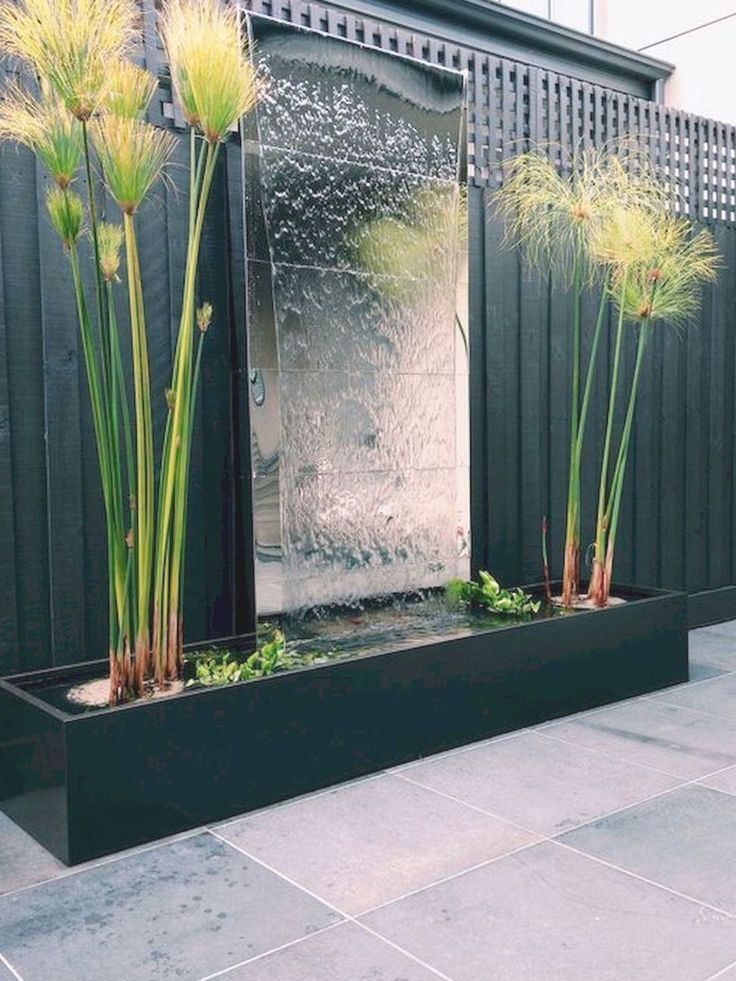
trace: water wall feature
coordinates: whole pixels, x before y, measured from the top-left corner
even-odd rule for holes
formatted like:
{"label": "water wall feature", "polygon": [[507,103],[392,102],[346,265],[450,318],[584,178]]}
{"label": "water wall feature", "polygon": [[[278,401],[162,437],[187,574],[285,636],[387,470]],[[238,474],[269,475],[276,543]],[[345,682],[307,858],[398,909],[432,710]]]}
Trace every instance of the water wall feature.
{"label": "water wall feature", "polygon": [[466,570],[468,549],[467,354],[462,319],[457,317],[459,161],[464,84],[461,74],[255,16],[249,23],[263,94],[243,133],[256,581],[258,614],[296,610],[435,586]]}

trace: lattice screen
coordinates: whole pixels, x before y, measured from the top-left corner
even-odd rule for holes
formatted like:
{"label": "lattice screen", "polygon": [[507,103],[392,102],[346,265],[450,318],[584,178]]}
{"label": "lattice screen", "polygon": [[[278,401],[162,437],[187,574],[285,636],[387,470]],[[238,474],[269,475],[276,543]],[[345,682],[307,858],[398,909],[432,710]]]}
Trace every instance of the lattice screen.
{"label": "lattice screen", "polygon": [[[551,145],[551,153],[559,155],[558,147],[595,146],[624,137],[636,136],[642,147],[649,146],[656,169],[678,188],[679,208],[690,217],[736,223],[736,127],[682,112],[589,82],[433,38],[391,24],[304,0],[240,0],[242,8],[468,73],[468,177],[477,186],[494,187],[502,183],[502,161],[533,144]],[[144,39],[141,61],[165,74],[163,53],[156,29],[156,11],[162,0],[142,0]],[[152,122],[169,122],[183,129],[183,120],[172,103],[165,81],[152,112]]]}
{"label": "lattice screen", "polygon": [[305,0],[243,0],[246,9],[364,43],[467,72],[469,87],[468,139],[468,177],[478,186],[495,187],[502,181],[502,161],[533,144],[558,144],[562,147],[593,146],[635,134],[642,147],[649,146],[656,169],[678,187],[681,211],[692,217],[736,223],[736,128],[574,78],[425,36],[388,23],[356,15]]}

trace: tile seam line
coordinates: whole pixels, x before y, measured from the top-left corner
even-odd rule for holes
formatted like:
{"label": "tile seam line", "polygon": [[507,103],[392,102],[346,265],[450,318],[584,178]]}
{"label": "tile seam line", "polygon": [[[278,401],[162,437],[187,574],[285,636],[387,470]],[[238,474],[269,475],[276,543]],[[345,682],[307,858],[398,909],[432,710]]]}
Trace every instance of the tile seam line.
{"label": "tile seam line", "polygon": [[238,845],[219,835],[211,830],[207,831],[211,835],[270,872],[333,911],[343,918],[342,922],[350,922],[377,938],[432,973],[443,981],[454,981],[456,980],[438,970],[409,951],[401,947],[360,921],[354,916],[345,912],[287,875],[259,859]]}
{"label": "tile seam line", "polygon": [[698,785],[703,787],[705,789],[719,793],[729,797],[736,797],[736,791],[730,791],[719,787],[715,787],[703,782],[704,781],[711,778],[706,777],[704,778],[699,778]]}
{"label": "tile seam line", "polygon": [[[436,794],[447,798],[493,818],[499,819],[541,839],[537,844],[557,838],[628,810],[642,805],[690,786],[701,786],[700,781],[710,778],[724,771],[732,768],[734,764],[729,765],[702,776],[682,782],[674,786],[647,796],[639,800],[605,812],[598,816],[571,826],[553,835],[547,835],[511,821],[496,813],[464,801],[454,796],[398,774],[397,776],[415,785]],[[717,792],[717,788],[703,786],[702,789]]]}
{"label": "tile seam line", "polygon": [[58,875],[5,892],[0,894],[0,905],[6,899],[28,891],[95,870],[160,848],[193,838],[208,831],[206,826],[200,826],[175,837],[156,841],[126,851],[111,854],[79,867],[66,868]]}
{"label": "tile seam line", "polygon": [[540,730],[554,727],[569,722],[585,718],[626,705],[635,704],[642,701],[655,700],[664,693],[674,689],[681,689],[694,687],[710,682],[716,681],[725,676],[736,674],[736,671],[727,671],[715,676],[684,682],[636,695],[613,702],[587,709],[538,724]]}
{"label": "tile seam line", "polygon": [[736,959],[726,965],[715,973],[707,977],[704,981],[717,981],[717,979],[723,977],[727,971],[732,968],[736,968]]}
{"label": "tile seam line", "polygon": [[[708,909],[731,920],[736,919],[736,914],[660,883],[594,855],[589,854],[551,837],[528,843],[513,851],[489,860],[471,868],[459,872],[362,912],[354,916],[346,913],[307,888],[251,854],[234,843],[210,831],[212,835],[271,872],[330,908],[343,918],[342,923],[350,922],[360,927],[446,981],[453,980],[384,936],[358,919],[438,885],[442,884],[543,843],[549,843],[660,890],[675,896],[698,907]],[[342,924],[338,923],[251,959],[257,960],[281,949],[286,948]],[[228,973],[242,965],[234,965],[217,974],[208,976],[199,981],[208,981]],[[705,981],[714,981],[736,962],[726,965],[714,975],[709,976]],[[497,816],[473,807],[490,816]]]}
{"label": "tile seam line", "polygon": [[216,834],[218,830],[222,830],[251,817],[287,809],[309,801],[318,799],[341,790],[347,790],[354,786],[376,780],[389,772],[382,770],[349,780],[342,783],[334,784],[316,791],[304,794],[268,805],[250,812],[247,812],[221,822],[211,822],[203,826],[203,830],[211,830]]}
{"label": "tile seam line", "polygon": [[346,921],[341,920],[325,927],[274,947],[252,957],[236,963],[198,979],[198,981],[211,981],[226,976],[233,971],[259,961],[269,956],[294,947],[308,940],[333,930],[340,926],[344,926]]}
{"label": "tile seam line", "polygon": [[697,898],[661,883],[595,855],[581,850],[558,839],[550,839],[549,843],[597,863],[603,866],[619,872],[644,883],[690,902],[699,907],[708,909],[731,920],[736,920],[736,913],[717,906],[705,900]]}
{"label": "tile seam line", "polygon": [[[284,810],[321,797],[347,790],[354,786],[373,781],[385,776],[398,775],[392,768],[358,777],[343,784],[334,784],[317,791],[275,803],[247,814],[241,814],[221,822],[211,822],[182,833],[174,838],[151,842],[122,853],[113,853],[81,867],[66,868],[57,875],[4,892],[0,892],[0,902],[7,898],[115,863],[137,855],[188,839],[210,831],[218,837],[217,831],[231,827],[252,815]],[[532,726],[458,747],[397,766],[408,769],[427,764],[437,757],[450,758],[454,754],[460,755],[487,744],[506,741],[523,734],[540,731]],[[703,775],[698,780],[706,779],[723,771],[720,769]]]}
{"label": "tile seam line", "polygon": [[201,830],[222,830],[254,816],[287,809],[331,794],[350,790],[353,787],[420,766],[428,764],[435,760],[450,758],[473,750],[490,743],[500,743],[537,730],[533,726],[507,732],[433,754],[360,776],[352,779],[281,801],[218,822],[210,822],[203,826]]}
{"label": "tile seam line", "polygon": [[[550,731],[565,724],[574,723],[600,713],[647,700],[659,700],[663,691],[668,692],[669,687],[645,693],[575,713],[482,739],[387,769],[385,773],[394,773],[429,764],[436,760],[466,753],[486,745],[533,733],[591,753],[595,753],[678,781],[682,780],[681,775],[657,768],[644,763],[635,762],[600,749],[592,749],[556,735],[549,735]],[[724,672],[718,676],[687,682],[675,687],[690,687],[713,681],[731,674],[736,674],[736,670],[731,672]],[[695,711],[685,706],[675,705],[674,707]],[[709,773],[698,779],[704,779]]]}
{"label": "tile seam line", "polygon": [[[677,708],[684,709],[698,715],[719,721],[723,721],[733,723],[736,721],[733,716],[729,716],[706,711],[702,709],[698,709],[659,697],[657,700],[662,704]],[[707,679],[710,680],[717,680],[715,679]]]}
{"label": "tile seam line", "polygon": [[[577,721],[623,706],[650,700],[664,689],[659,689],[654,691],[633,696],[565,715],[543,722],[537,723],[538,730],[543,731],[549,728],[553,728],[564,723]],[[698,684],[702,682],[687,682],[686,684]],[[710,678],[702,680],[713,680]]]}
{"label": "tile seam line", "polygon": [[411,890],[396,897],[356,913],[356,918],[361,919],[393,904],[403,901],[428,890],[452,881],[465,875],[469,874],[533,848],[545,843],[547,839],[537,836],[536,840],[530,841],[509,851],[478,863]]}
{"label": "tile seam line", "polygon": [[[668,708],[678,709],[691,715],[710,719],[714,722],[736,722],[733,717],[722,716],[718,716],[682,705],[676,703],[666,702],[658,700],[661,705]],[[720,772],[733,766],[736,766],[736,756],[734,756],[733,761],[723,767],[719,767],[717,771],[710,771],[697,778],[688,778],[684,781],[688,783],[711,776],[715,772]],[[678,780],[682,779],[681,775],[651,767],[646,764],[636,764],[659,773],[665,776],[669,776]],[[565,739],[559,736],[549,736],[548,738],[582,748],[579,744],[569,739]],[[609,755],[622,762],[632,762],[625,757],[607,753],[606,751],[596,750],[604,755]],[[571,724],[576,725],[577,719],[571,718]],[[591,731],[596,731],[594,727]]]}
{"label": "tile seam line", "polygon": [[[501,854],[440,878],[355,914],[356,919],[364,917],[383,908],[460,877],[555,839],[517,824],[512,826],[533,836],[533,840]],[[649,797],[610,811],[561,831],[560,836],[596,822],[678,790],[683,786],[697,783],[701,778],[680,784]],[[512,823],[496,814],[431,788],[398,774],[387,773],[415,786],[451,800],[486,816],[500,820],[507,824]],[[231,845],[253,860],[260,863],[289,881],[293,881],[238,846],[214,832],[212,834]],[[322,902],[332,906],[327,900],[294,881],[294,884]],[[712,776],[732,767],[732,763],[728,766],[715,771],[707,776]],[[341,915],[346,916],[339,910],[335,910]]]}
{"label": "tile seam line", "polygon": [[[589,747],[585,747],[578,743],[560,736],[554,735],[549,735],[546,730],[542,732],[538,734],[549,740],[577,749],[585,749],[592,753],[596,753],[607,759],[610,759],[619,763],[624,763],[652,773],[672,779],[679,782],[688,782],[690,778],[683,778],[682,775],[677,774],[639,762],[634,762],[622,756],[603,750],[594,750]],[[735,756],[734,763],[729,765],[736,765],[736,758]]]}
{"label": "tile seam line", "polygon": [[453,795],[424,784],[400,773],[388,775],[423,790],[428,791],[437,796],[461,805],[475,812],[496,820],[509,827],[535,837],[539,843],[548,837],[545,833],[533,830],[499,814],[464,800]]}
{"label": "tile seam line", "polygon": [[14,967],[4,954],[0,950],[0,965],[3,965],[12,975],[17,981],[24,981],[24,980],[18,971]]}
{"label": "tile seam line", "polygon": [[576,748],[581,751],[625,764],[634,768],[657,774],[678,781],[683,780],[680,776],[650,765],[625,759],[605,750],[597,749],[572,742],[561,737],[549,734],[547,729],[537,732],[539,736],[548,740],[556,742]]}
{"label": "tile seam line", "polygon": [[446,759],[450,759],[491,744],[497,744],[526,734],[535,733],[539,731],[535,726],[524,727],[524,728],[503,733],[493,736],[486,737],[479,740],[412,760],[402,764],[397,764],[382,771],[387,774],[399,773]]}
{"label": "tile seam line", "polygon": [[[557,844],[568,850],[612,868],[628,876],[642,880],[655,887],[677,895],[701,907],[711,908],[720,914],[725,914],[731,919],[736,919],[736,915],[661,884],[579,850],[560,841],[559,837],[606,818],[672,792],[681,788],[675,787],[670,790],[603,815],[560,832],[557,837],[537,835],[538,839],[506,853],[423,886],[357,914],[361,918],[432,888],[446,883],[543,844]],[[497,816],[486,811],[481,811],[493,817]]]}

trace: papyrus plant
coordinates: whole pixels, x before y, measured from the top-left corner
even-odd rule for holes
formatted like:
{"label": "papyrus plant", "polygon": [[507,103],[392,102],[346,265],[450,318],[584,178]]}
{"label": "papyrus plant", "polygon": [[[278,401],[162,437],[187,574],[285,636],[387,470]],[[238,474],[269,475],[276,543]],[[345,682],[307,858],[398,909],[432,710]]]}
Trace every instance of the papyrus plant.
{"label": "papyrus plant", "polygon": [[[707,230],[695,233],[690,222],[667,212],[654,213],[635,208],[619,208],[597,232],[592,242],[593,254],[611,270],[609,292],[617,311],[617,324],[609,394],[607,419],[601,463],[593,566],[588,596],[599,606],[605,606],[609,600],[623,488],[644,357],[654,324],[661,323],[676,328],[683,328],[697,312],[703,284],[716,278],[720,260],[713,238]],[[619,392],[623,384],[621,374],[623,338],[626,324],[633,324],[637,334],[636,357],[633,373],[628,381],[624,415],[620,420]],[[613,437],[618,419],[620,433],[616,450]]]}
{"label": "papyrus plant", "polygon": [[[17,86],[8,87],[0,104],[0,138],[22,143],[35,152],[53,178],[46,208],[68,256],[77,307],[105,507],[109,580],[109,652],[112,702],[140,694],[151,675],[161,685],[180,674],[182,663],[182,601],[190,456],[203,340],[213,315],[209,303],[196,308],[196,282],[203,226],[220,147],[239,120],[255,103],[254,75],[235,10],[223,8],[218,0],[169,0],[162,13],[161,26],[173,82],[189,128],[189,222],[181,314],[171,383],[165,394],[168,412],[159,468],[154,458],[153,398],[165,395],[151,392],[147,323],[136,224],[138,211],[165,172],[177,138],[144,120],[158,80],[130,60],[130,48],[138,30],[138,4],[133,0],[6,0],[0,4],[0,51],[20,59],[37,84],[35,95]],[[129,407],[115,305],[123,249],[132,346],[133,412]],[[94,270],[94,302],[89,306],[84,271],[88,231]],[[101,181],[118,213],[102,222],[97,202]],[[81,171],[86,179],[86,204],[73,186]]]}
{"label": "papyrus plant", "polygon": [[[502,187],[496,196],[497,210],[506,223],[506,244],[520,248],[530,265],[549,277],[556,288],[572,290],[570,403],[569,462],[562,596],[563,605],[571,605],[578,597],[580,585],[581,502],[581,464],[598,354],[607,309],[609,268],[592,253],[592,241],[616,210],[624,207],[655,211],[663,201],[662,189],[651,177],[644,163],[632,167],[623,146],[616,153],[608,149],[581,151],[571,157],[560,170],[543,148],[522,154],[509,162]],[[581,341],[583,298],[587,290],[597,291],[599,299],[587,364],[583,365]]]}
{"label": "papyrus plant", "polygon": [[175,677],[182,668],[182,625],[181,608],[185,553],[190,456],[197,361],[194,356],[195,331],[201,343],[211,318],[211,308],[196,312],[196,274],[206,207],[221,145],[241,118],[254,107],[256,99],[256,78],[240,31],[239,12],[234,8],[224,10],[218,0],[170,0],[161,26],[174,87],[190,129],[190,198],[189,237],[181,318],[169,399],[170,409],[163,449],[157,519],[153,622],[153,654],[158,680]]}

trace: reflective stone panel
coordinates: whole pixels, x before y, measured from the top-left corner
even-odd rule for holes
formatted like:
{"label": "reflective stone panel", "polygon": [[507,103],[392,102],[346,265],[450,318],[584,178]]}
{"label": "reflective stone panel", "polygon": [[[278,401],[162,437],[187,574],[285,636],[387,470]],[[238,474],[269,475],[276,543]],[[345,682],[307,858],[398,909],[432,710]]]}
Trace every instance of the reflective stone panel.
{"label": "reflective stone panel", "polygon": [[249,355],[258,612],[262,614],[298,610],[441,585],[467,562],[467,356],[456,313],[458,254],[458,163],[465,81],[460,74],[254,16],[249,21],[264,95],[243,134],[244,202],[246,217]]}

